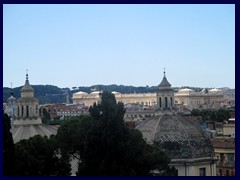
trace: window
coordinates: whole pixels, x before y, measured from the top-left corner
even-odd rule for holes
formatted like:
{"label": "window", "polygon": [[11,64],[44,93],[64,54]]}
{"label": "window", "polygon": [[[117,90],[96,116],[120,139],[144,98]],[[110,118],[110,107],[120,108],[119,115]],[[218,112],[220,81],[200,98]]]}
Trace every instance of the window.
{"label": "window", "polygon": [[229,176],[229,170],[226,170],[226,176]]}
{"label": "window", "polygon": [[206,176],[206,168],[205,167],[203,168],[199,168],[199,176]]}
{"label": "window", "polygon": [[228,156],[228,160],[233,161],[234,159],[234,154],[233,153],[229,153]]}
{"label": "window", "polygon": [[220,153],[220,161],[223,161],[224,159],[225,158],[223,153]]}

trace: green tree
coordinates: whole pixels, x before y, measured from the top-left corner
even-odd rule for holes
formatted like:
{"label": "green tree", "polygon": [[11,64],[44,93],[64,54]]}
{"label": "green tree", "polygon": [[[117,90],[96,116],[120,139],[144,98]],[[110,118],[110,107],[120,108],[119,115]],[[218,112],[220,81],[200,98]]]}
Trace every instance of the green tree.
{"label": "green tree", "polygon": [[11,128],[10,119],[7,114],[4,114],[3,117],[3,174],[6,175],[14,175],[14,146],[13,142],[12,133],[10,131]]}
{"label": "green tree", "polygon": [[116,103],[114,95],[108,92],[104,91],[102,95],[101,102],[98,104],[93,104],[89,110],[91,117],[85,116],[70,119],[59,128],[56,138],[60,143],[60,148],[62,153],[71,154],[79,153],[81,159],[77,175],[151,175],[149,170],[157,169],[163,171],[167,175],[175,175],[176,171],[168,166],[170,159],[160,150],[147,144],[144,140],[141,133],[137,130],[133,129],[128,129],[125,125],[123,119],[125,111],[123,103]]}
{"label": "green tree", "polygon": [[69,155],[73,155],[77,153],[82,154],[83,152],[85,140],[89,130],[91,128],[92,124],[92,118],[89,116],[77,116],[73,117],[69,117],[65,120],[64,121],[61,126],[58,130],[56,137],[56,139],[58,146],[61,150],[61,153]]}
{"label": "green tree", "polygon": [[222,122],[229,119],[230,118],[230,114],[229,110],[219,109],[216,113],[216,119],[218,122]]}
{"label": "green tree", "polygon": [[42,122],[46,124],[49,124],[50,120],[50,114],[44,106],[42,109]]}
{"label": "green tree", "polygon": [[53,175],[70,175],[70,169],[69,158],[63,155],[59,155],[58,150],[56,147],[56,141],[54,140],[54,136],[53,136],[49,139],[45,136],[46,137],[39,136],[41,135],[37,135],[27,140],[22,140],[15,145],[15,155],[16,159],[15,163],[16,175],[46,176]]}

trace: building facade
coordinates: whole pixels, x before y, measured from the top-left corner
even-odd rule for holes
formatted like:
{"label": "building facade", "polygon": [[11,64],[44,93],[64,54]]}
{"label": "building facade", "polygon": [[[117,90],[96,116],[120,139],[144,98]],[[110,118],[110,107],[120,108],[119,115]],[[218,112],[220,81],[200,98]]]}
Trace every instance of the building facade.
{"label": "building facade", "polygon": [[189,107],[190,109],[202,107],[205,108],[217,108],[221,106],[221,104],[224,100],[222,91],[217,89],[213,89],[208,91],[204,89],[200,92],[197,92],[191,89],[185,88],[180,90],[174,94],[175,102],[173,102],[177,105],[183,105]]}
{"label": "building facade", "polygon": [[[176,92],[171,88],[171,84],[168,82],[164,71],[164,76],[162,81],[159,85],[156,93],[141,93],[123,94],[114,91],[112,92],[115,96],[116,100],[125,104],[137,104],[147,106],[154,106],[160,109],[171,109],[175,106],[183,106],[189,109],[198,108],[217,108],[225,106],[225,101],[223,95],[221,91],[211,90],[206,94],[205,91],[199,92],[189,89],[185,88],[180,90]],[[80,91],[81,92],[74,93],[72,99],[74,104],[83,104],[86,106],[90,106],[100,101],[100,91],[93,92],[90,94]]]}
{"label": "building facade", "polygon": [[218,159],[217,164],[217,175],[220,176],[235,176],[235,139],[230,137],[217,137],[211,140],[215,151],[215,157]]}

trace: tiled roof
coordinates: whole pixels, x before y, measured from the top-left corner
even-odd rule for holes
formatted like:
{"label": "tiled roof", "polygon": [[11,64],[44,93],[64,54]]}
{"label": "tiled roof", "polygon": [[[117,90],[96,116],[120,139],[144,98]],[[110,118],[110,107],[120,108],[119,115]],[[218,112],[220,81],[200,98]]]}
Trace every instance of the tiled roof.
{"label": "tiled roof", "polygon": [[50,137],[53,133],[53,135],[57,134],[57,130],[59,126],[54,126],[42,124],[38,124],[40,125],[27,125],[13,126],[11,130],[14,142],[15,143],[16,143],[23,139],[28,139],[33,136],[38,135]]}
{"label": "tiled roof", "polygon": [[186,117],[172,115],[164,114],[159,120],[155,119],[155,120],[146,121],[146,123],[142,125],[137,128],[142,132],[143,136],[147,141],[149,143],[153,142],[156,146],[163,150],[168,154],[171,159],[179,159],[208,158],[214,157],[214,150],[210,140],[206,133],[201,129],[200,129],[196,123],[189,119],[184,118]]}
{"label": "tiled roof", "polygon": [[171,159],[199,158],[208,157],[213,157],[214,150],[210,140],[206,133],[201,129],[195,123],[190,120],[188,120],[181,116],[176,116],[164,114],[160,120],[155,134],[154,143],[160,148],[166,151]]}

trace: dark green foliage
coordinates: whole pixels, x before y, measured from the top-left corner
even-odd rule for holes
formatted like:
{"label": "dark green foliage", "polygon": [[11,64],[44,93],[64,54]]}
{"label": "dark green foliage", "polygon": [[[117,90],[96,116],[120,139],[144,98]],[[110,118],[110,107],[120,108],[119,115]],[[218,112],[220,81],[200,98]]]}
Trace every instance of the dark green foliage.
{"label": "dark green foliage", "polygon": [[61,149],[61,152],[67,154],[82,153],[83,151],[85,140],[89,130],[92,124],[92,118],[89,116],[78,116],[74,117],[69,117],[67,120],[66,119],[58,130],[56,137],[57,143],[58,141],[58,145]]}
{"label": "dark green foliage", "polygon": [[227,109],[221,109],[217,110],[205,109],[202,110],[198,109],[194,109],[191,111],[191,115],[194,116],[201,116],[201,117],[203,121],[207,120],[211,120],[219,122],[223,122],[224,120],[228,120],[230,117],[230,111]]}
{"label": "dark green foliage", "polygon": [[58,131],[56,138],[59,142],[61,151],[66,154],[72,154],[79,153],[81,160],[77,174],[78,175],[114,175],[112,176],[121,175],[151,175],[149,170],[157,169],[162,170],[169,175],[174,175],[175,171],[174,170],[170,171],[168,165],[170,161],[168,157],[160,150],[147,144],[144,140],[141,133],[135,129],[128,129],[124,123],[123,118],[125,111],[124,107],[122,103],[116,103],[114,95],[108,92],[104,91],[102,95],[101,102],[100,104],[94,104],[89,110],[91,117],[87,116],[73,117],[62,124]]}
{"label": "dark green foliage", "polygon": [[50,114],[47,110],[47,109],[43,107],[41,111],[42,111],[42,116],[41,114],[42,120],[42,122],[45,124],[49,124],[50,120]]}
{"label": "dark green foliage", "polygon": [[13,175],[14,173],[14,167],[13,169],[14,161],[14,146],[13,142],[12,133],[10,131],[11,128],[10,119],[7,114],[4,114],[3,117],[3,174],[6,175]]}
{"label": "dark green foliage", "polygon": [[58,116],[56,117],[54,117],[54,119],[49,121],[48,124],[51,125],[61,125],[63,122],[63,120],[59,119],[62,117]]}
{"label": "dark green foliage", "polygon": [[[65,103],[66,101],[66,96],[65,91],[62,91],[62,89],[56,86],[48,85],[30,85],[33,87],[35,96],[36,97],[39,99],[40,104],[53,103]],[[3,90],[3,101],[6,102],[9,97],[11,89],[12,88],[8,88],[4,87]],[[23,86],[19,86],[21,87],[13,88],[13,93],[16,98],[20,98],[20,91]],[[71,94],[70,95],[71,97]]]}
{"label": "dark green foliage", "polygon": [[22,140],[15,145],[15,155],[16,159],[15,163],[16,175],[29,175],[33,176],[66,175],[70,175],[70,165],[68,161],[68,157],[64,156],[58,157],[56,153],[57,152],[56,145],[54,138],[49,139],[46,137],[42,137],[39,135],[37,135],[27,140]]}

